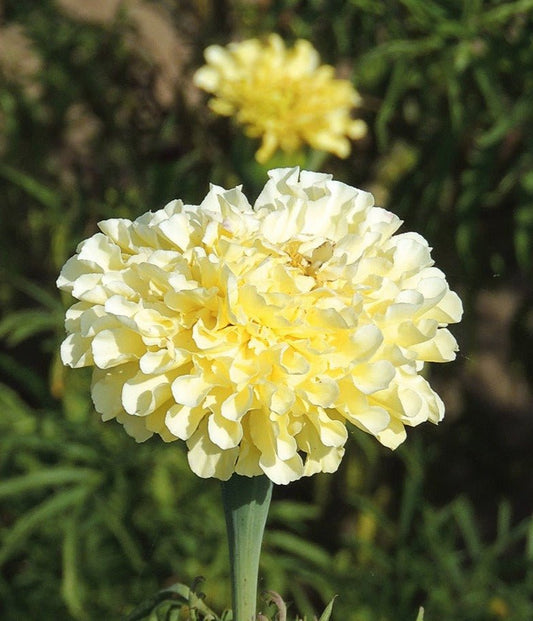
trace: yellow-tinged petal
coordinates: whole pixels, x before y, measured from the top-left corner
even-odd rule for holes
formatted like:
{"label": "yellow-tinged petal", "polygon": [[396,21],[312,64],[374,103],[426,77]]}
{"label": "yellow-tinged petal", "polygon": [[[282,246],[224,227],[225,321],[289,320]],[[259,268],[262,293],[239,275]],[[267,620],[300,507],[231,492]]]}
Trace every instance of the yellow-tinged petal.
{"label": "yellow-tinged petal", "polygon": [[183,440],[188,440],[197,429],[198,425],[207,414],[206,410],[200,407],[191,407],[175,404],[166,411],[165,424],[169,431],[177,437]]}
{"label": "yellow-tinged petal", "polygon": [[297,436],[298,447],[308,455],[304,467],[304,476],[309,476],[321,472],[333,473],[337,470],[344,454],[344,448],[333,446],[325,446],[322,442],[316,429],[312,426],[305,426]]}
{"label": "yellow-tinged petal", "polygon": [[299,392],[303,393],[308,401],[310,403],[317,406],[328,407],[332,406],[338,397],[339,389],[336,382],[325,378],[321,378],[305,382]]}
{"label": "yellow-tinged petal", "polygon": [[284,345],[280,358],[280,365],[289,375],[302,375],[308,373],[311,367],[308,359],[291,346]]}
{"label": "yellow-tinged petal", "polygon": [[405,428],[402,422],[396,419],[392,418],[389,423],[386,429],[379,433],[377,435],[378,440],[385,446],[391,449],[396,449],[406,438]]}
{"label": "yellow-tinged petal", "polygon": [[228,480],[234,472],[235,463],[237,459],[239,451],[237,447],[227,450],[221,451],[219,447],[210,440],[207,430],[207,423],[204,419],[194,434],[187,442],[189,450],[187,457],[189,465],[194,473],[203,478],[209,478],[213,477],[222,480]]}
{"label": "yellow-tinged petal", "polygon": [[116,417],[117,421],[122,424],[127,434],[134,438],[139,443],[147,440],[153,436],[153,432],[147,428],[145,418],[129,416],[123,412],[119,412]]}
{"label": "yellow-tinged petal", "polygon": [[391,416],[385,408],[377,406],[369,406],[369,405],[353,414],[349,419],[354,425],[373,435],[377,436],[388,428],[391,420]]}
{"label": "yellow-tinged petal", "polygon": [[454,360],[458,349],[458,345],[456,340],[451,333],[446,329],[442,328],[438,330],[433,338],[417,345],[414,348],[418,356],[426,361],[433,362],[446,362]]}
{"label": "yellow-tinged petal", "polygon": [[91,340],[83,337],[79,334],[73,333],[68,335],[61,345],[61,357],[63,364],[67,365],[74,368],[79,368],[92,365],[94,362],[91,349]]}
{"label": "yellow-tinged petal", "polygon": [[133,360],[141,358],[146,349],[141,337],[137,332],[129,329],[117,329],[113,330],[107,329],[97,333],[92,340],[92,348],[94,363],[97,367],[104,369],[120,365]]}
{"label": "yellow-tinged petal", "polygon": [[274,430],[267,415],[264,412],[256,411],[251,412],[250,428],[251,436],[254,443],[260,453],[259,464],[263,472],[276,484],[286,484],[303,476],[303,463],[301,457],[297,454],[284,461],[277,453],[277,445]]}
{"label": "yellow-tinged petal", "polygon": [[347,439],[347,433],[346,426],[339,420],[332,419],[323,408],[318,407],[309,411],[306,415],[307,417],[315,427],[319,435],[321,441],[324,446],[332,446],[339,447],[344,446]]}
{"label": "yellow-tinged petal", "polygon": [[352,373],[352,379],[354,384],[362,393],[369,394],[385,389],[390,383],[394,377],[395,371],[393,364],[387,360],[379,360],[379,361],[356,365]]}
{"label": "yellow-tinged petal", "polygon": [[274,389],[270,397],[269,404],[269,409],[276,414],[285,414],[291,410],[296,401],[295,390],[283,384],[273,384]]}
{"label": "yellow-tinged petal", "polygon": [[91,394],[96,411],[101,414],[104,421],[117,417],[123,411],[122,396],[123,387],[125,382],[135,376],[137,370],[135,364],[125,364],[118,368],[114,368],[110,371],[95,369],[93,374],[91,390]]}
{"label": "yellow-tinged petal", "polygon": [[236,393],[232,394],[222,403],[220,411],[223,417],[231,421],[239,421],[250,409],[253,402],[253,392],[251,386],[247,386],[242,390]]}
{"label": "yellow-tinged petal", "polygon": [[122,403],[125,411],[129,414],[139,416],[144,416],[149,415],[171,398],[171,391],[169,378],[164,375],[149,376],[139,372],[133,377],[125,382],[122,391]]}
{"label": "yellow-tinged petal", "polygon": [[191,407],[195,407],[201,404],[211,389],[211,385],[207,383],[203,377],[191,375],[181,375],[176,378],[172,384],[172,393],[176,403]]}
{"label": "yellow-tinged petal", "polygon": [[229,420],[216,412],[208,416],[208,431],[211,441],[222,449],[228,449],[237,447],[241,440],[243,435],[242,425],[237,421]]}

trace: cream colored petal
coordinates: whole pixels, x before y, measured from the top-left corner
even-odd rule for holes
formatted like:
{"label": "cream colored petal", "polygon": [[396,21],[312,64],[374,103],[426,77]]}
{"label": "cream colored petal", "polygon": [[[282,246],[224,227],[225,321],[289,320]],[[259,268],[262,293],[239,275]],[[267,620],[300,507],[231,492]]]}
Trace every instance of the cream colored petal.
{"label": "cream colored petal", "polygon": [[193,288],[190,286],[181,291],[170,291],[164,295],[164,300],[168,307],[181,313],[188,313],[197,312],[208,305],[215,310],[217,306],[212,304],[212,300],[216,296],[218,289],[213,287],[209,289],[205,288]]}
{"label": "cream colored petal", "polygon": [[300,478],[303,474],[303,462],[298,454],[286,461],[280,459],[276,452],[276,445],[274,433],[267,414],[263,412],[254,411],[250,415],[250,431],[253,442],[261,454],[259,464],[262,470],[274,483],[284,485]]}
{"label": "cream colored petal", "polygon": [[447,362],[456,359],[456,353],[459,349],[456,340],[453,336],[447,329],[441,328],[436,333],[435,337],[429,341],[418,344],[413,347],[420,359],[431,362]]}
{"label": "cream colored petal", "polygon": [[225,333],[221,333],[207,327],[202,319],[199,319],[194,325],[192,331],[192,336],[197,347],[201,350],[212,350],[221,347],[226,350],[225,343],[226,345]]}
{"label": "cream colored petal", "polygon": [[137,369],[135,364],[127,364],[107,371],[94,369],[91,388],[91,395],[96,411],[101,414],[104,421],[114,418],[121,412],[123,412],[122,397],[122,392],[125,381],[135,376]]}
{"label": "cream colored petal", "polygon": [[183,440],[188,440],[197,429],[199,424],[207,414],[206,410],[199,407],[193,408],[176,404],[170,407],[167,412],[165,418],[165,424],[171,433]]}
{"label": "cream colored petal", "polygon": [[[350,123],[347,128],[347,134],[350,138],[355,140],[360,139],[367,135],[368,131],[368,126],[363,120],[357,119]],[[360,98],[354,101],[354,105],[358,105],[360,102]]]}
{"label": "cream colored petal", "polygon": [[411,321],[416,315],[423,301],[422,295],[418,294],[419,299],[419,303],[415,304],[404,302],[397,302],[390,305],[386,310],[385,319],[386,324],[396,324],[407,321]]}
{"label": "cream colored petal", "polygon": [[289,430],[289,417],[284,415],[277,415],[272,413],[269,417],[274,429],[275,443],[275,450],[276,454],[281,460],[285,461],[293,459],[297,453],[298,447],[296,441]]}
{"label": "cream colored petal", "polygon": [[391,419],[390,415],[384,407],[374,406],[367,405],[366,408],[359,411],[349,418],[349,419],[354,425],[375,436],[381,433],[389,426]]}
{"label": "cream colored petal", "polygon": [[172,395],[169,380],[165,375],[149,376],[140,372],[132,378],[126,381],[123,387],[122,394],[122,403],[125,410],[128,414],[139,416],[145,416],[151,413],[170,399]]}
{"label": "cream colored petal", "polygon": [[119,270],[123,268],[124,264],[120,247],[115,244],[105,235],[101,233],[97,233],[87,240],[81,243],[78,248],[78,259],[96,267],[103,272],[113,270]]}
{"label": "cream colored petal", "polygon": [[163,406],[156,409],[153,413],[146,417],[141,418],[144,422],[147,430],[158,434],[161,439],[165,442],[173,442],[178,439],[175,435],[171,433],[165,423],[166,415],[168,409],[166,404]]}
{"label": "cream colored petal", "polygon": [[93,352],[94,364],[100,368],[105,369],[123,364],[140,358],[146,351],[146,347],[141,338],[137,333],[127,329],[115,329],[113,330],[103,330],[94,336],[91,347]]}
{"label": "cream colored petal", "polygon": [[385,446],[391,449],[396,449],[399,445],[405,441],[406,437],[405,427],[404,427],[403,423],[396,419],[391,418],[388,427],[377,435],[378,440]]}
{"label": "cream colored petal", "polygon": [[[85,313],[93,311],[93,307],[91,304],[84,302],[77,302],[67,309],[65,316],[65,329],[67,333],[80,332],[81,320]],[[87,334],[83,334],[83,336],[88,336]]]}
{"label": "cream colored petal", "polygon": [[322,472],[332,473],[338,469],[345,449],[341,447],[333,447],[325,446],[320,439],[317,430],[311,425],[306,425],[297,436],[297,440],[299,449],[307,454],[304,467],[304,476],[310,476]]}
{"label": "cream colored petal", "polygon": [[107,299],[107,294],[101,285],[102,275],[101,273],[86,273],[78,276],[74,282],[71,293],[77,299],[96,304],[104,304]]}
{"label": "cream colored petal", "polygon": [[242,426],[239,421],[228,420],[216,412],[208,416],[208,430],[211,441],[222,449],[229,449],[237,447],[242,438],[243,433]]}
{"label": "cream colored petal", "polygon": [[142,306],[139,302],[130,300],[120,295],[114,295],[105,301],[103,308],[106,313],[122,318],[127,318],[132,319]]}
{"label": "cream colored petal", "polygon": [[76,281],[82,274],[90,273],[90,269],[87,266],[80,263],[77,254],[69,259],[67,261],[61,270],[60,274],[56,282],[56,286],[60,289],[72,293]]}
{"label": "cream colored petal", "polygon": [[103,233],[124,250],[131,251],[135,250],[135,245],[132,241],[131,230],[132,221],[121,218],[115,218],[99,222],[98,226]]}
{"label": "cream colored petal", "polygon": [[129,415],[121,411],[116,417],[117,421],[122,424],[127,434],[134,438],[139,443],[146,441],[153,435],[153,432],[146,427],[145,419],[138,417]]}
{"label": "cream colored petal", "polygon": [[383,335],[381,331],[376,325],[368,324],[369,325],[364,325],[357,329],[355,333],[349,337],[349,345],[347,342],[347,349],[352,355],[352,360],[363,361],[371,357],[377,350],[383,342]]}
{"label": "cream colored petal", "polygon": [[187,213],[177,213],[159,224],[159,230],[165,238],[173,244],[179,250],[183,251],[187,250],[190,246],[198,241],[199,237],[197,232],[197,228]]}
{"label": "cream colored petal", "polygon": [[222,480],[226,480],[230,478],[234,471],[235,463],[238,457],[239,449],[235,448],[227,450],[222,450],[210,440],[207,430],[207,421],[204,420],[194,434],[187,442],[189,450],[187,457],[192,471],[201,478],[209,478],[213,477]]}
{"label": "cream colored petal", "polygon": [[313,327],[323,328],[325,330],[343,330],[349,327],[340,313],[333,308],[328,308],[322,309],[315,306],[307,310],[306,319],[309,325]]}
{"label": "cream colored petal", "polygon": [[76,331],[80,332],[80,335],[86,338],[93,338],[99,331],[111,328],[122,327],[118,319],[106,313],[104,305],[92,305],[79,317],[79,324]]}
{"label": "cream colored petal", "polygon": [[417,272],[433,263],[430,254],[430,250],[425,239],[416,233],[404,233],[394,237],[394,244],[393,267],[391,274],[391,278],[402,278]]}
{"label": "cream colored petal", "polygon": [[301,354],[291,346],[283,345],[282,352],[280,358],[280,365],[287,373],[291,374],[302,375],[308,373],[310,369],[310,363],[306,356]]}
{"label": "cream colored petal", "polygon": [[168,317],[164,316],[154,309],[145,308],[138,311],[134,318],[137,329],[143,337],[161,337],[174,336],[179,330],[179,324],[175,317]]}
{"label": "cream colored petal", "polygon": [[61,359],[64,364],[73,368],[78,368],[88,366],[94,364],[91,348],[91,340],[83,337],[76,333],[67,336],[67,338],[61,343]]}
{"label": "cream colored petal", "polygon": [[205,49],[204,54],[205,59],[208,63],[218,67],[224,68],[230,60],[228,52],[226,51],[224,47],[216,45],[211,45]]}
{"label": "cream colored petal", "polygon": [[177,368],[190,361],[191,357],[190,353],[184,349],[173,348],[170,350],[165,348],[155,351],[146,351],[139,360],[139,366],[141,371],[146,374],[150,374],[165,373],[173,369]]}
{"label": "cream colored petal", "polygon": [[202,376],[192,375],[183,375],[176,378],[172,384],[172,394],[177,403],[191,407],[195,407],[201,404],[212,388],[210,384],[206,382]]}
{"label": "cream colored petal", "polygon": [[275,453],[262,453],[259,462],[260,467],[266,476],[270,478],[275,484],[281,485],[285,485],[301,478],[304,474],[304,469],[301,457],[297,455],[292,458],[285,461],[278,458]]}
{"label": "cream colored petal", "polygon": [[463,313],[463,306],[461,300],[455,292],[448,291],[443,298],[435,307],[428,311],[428,315],[438,321],[442,324],[455,323],[459,322],[461,320]]}
{"label": "cream colored petal", "polygon": [[376,362],[361,364],[354,368],[351,376],[354,384],[362,393],[369,394],[385,389],[391,382],[395,375],[395,370],[392,364],[387,360],[382,360]]}
{"label": "cream colored petal", "polygon": [[322,378],[315,381],[306,381],[298,392],[304,395],[307,400],[313,405],[325,407],[331,407],[337,399],[339,392],[338,384],[332,380]]}
{"label": "cream colored petal", "polygon": [[253,400],[253,391],[250,385],[236,393],[231,394],[222,404],[220,410],[223,417],[231,421],[239,421],[249,410],[252,406]]}
{"label": "cream colored petal", "polygon": [[447,284],[443,277],[427,277],[420,280],[417,285],[417,289],[430,304],[433,305],[441,301],[448,290]]}
{"label": "cream colored petal", "polygon": [[330,418],[326,412],[321,408],[315,408],[306,413],[307,419],[313,424],[319,435],[321,442],[326,446],[331,446],[340,447],[344,445],[347,439],[347,432],[345,424],[341,421]]}
{"label": "cream colored petal", "polygon": [[258,476],[264,474],[259,465],[260,453],[248,437],[244,437],[239,447],[239,455],[235,467],[235,473],[244,476]]}
{"label": "cream colored petal", "polygon": [[272,393],[270,399],[270,410],[277,414],[286,414],[293,406],[296,400],[295,391],[290,387],[284,384],[274,385],[275,389]]}
{"label": "cream colored petal", "polygon": [[411,347],[415,345],[429,341],[436,337],[438,325],[435,320],[422,320],[416,325],[409,321],[402,322],[397,328],[397,344],[403,347]]}
{"label": "cream colored petal", "polygon": [[[428,420],[436,424],[441,421],[444,415],[444,405],[442,401],[423,377],[417,374],[413,374],[401,373],[398,378],[398,393],[403,409],[403,415],[401,419],[404,423],[412,426]],[[413,391],[421,401],[419,401],[412,396]]]}
{"label": "cream colored petal", "polygon": [[317,473],[333,473],[337,471],[339,467],[345,452],[344,447],[327,447],[322,445],[321,447],[313,450],[309,453],[305,462],[304,471],[303,476],[310,476]]}

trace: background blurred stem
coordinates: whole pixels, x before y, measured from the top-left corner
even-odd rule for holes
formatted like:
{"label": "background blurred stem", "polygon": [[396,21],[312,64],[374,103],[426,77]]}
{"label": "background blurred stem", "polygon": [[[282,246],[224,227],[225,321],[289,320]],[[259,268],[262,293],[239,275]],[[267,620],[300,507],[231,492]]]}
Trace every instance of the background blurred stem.
{"label": "background blurred stem", "polygon": [[232,589],[233,621],[250,621],[256,618],[256,607],[259,560],[263,535],[272,494],[272,482],[266,476],[246,477],[234,474],[229,480],[222,483],[222,495],[228,535]]}

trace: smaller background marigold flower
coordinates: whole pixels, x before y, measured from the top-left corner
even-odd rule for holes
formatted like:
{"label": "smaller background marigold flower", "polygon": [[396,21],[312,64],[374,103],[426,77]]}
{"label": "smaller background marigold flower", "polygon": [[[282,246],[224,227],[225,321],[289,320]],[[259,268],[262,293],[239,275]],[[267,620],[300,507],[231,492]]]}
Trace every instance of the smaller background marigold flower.
{"label": "smaller background marigold flower", "polygon": [[226,48],[216,45],[208,47],[205,52],[206,65],[196,72],[194,80],[196,85],[215,96],[208,103],[213,112],[223,116],[232,116],[243,125],[248,136],[263,140],[255,158],[262,163],[270,159],[278,148],[290,154],[306,143],[315,149],[330,152],[342,158],[347,157],[351,148],[349,139],[360,139],[366,134],[366,124],[361,119],[351,119],[351,109],[361,104],[361,97],[349,81],[334,78],[334,67],[320,64],[319,54],[308,41],[298,40],[292,49],[287,49],[282,39],[273,33],[265,42],[255,39],[230,44]]}

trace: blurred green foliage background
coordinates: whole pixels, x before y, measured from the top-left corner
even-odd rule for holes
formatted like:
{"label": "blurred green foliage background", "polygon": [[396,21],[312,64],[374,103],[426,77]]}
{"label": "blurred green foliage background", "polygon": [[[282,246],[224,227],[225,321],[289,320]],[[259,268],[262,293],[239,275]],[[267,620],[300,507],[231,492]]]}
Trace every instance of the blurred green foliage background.
{"label": "blurred green foliage background", "polygon": [[226,545],[218,482],[197,479],[188,469],[182,445],[150,441],[138,446],[116,423],[101,423],[90,402],[88,372],[64,370],[58,359],[65,305],[54,285],[59,269],[81,240],[95,232],[97,220],[117,216],[133,218],[176,197],[195,203],[205,195],[209,182],[253,188],[264,184],[264,170],[249,164],[256,145],[246,144],[229,120],[212,116],[191,80],[207,45],[278,32],[289,42],[301,37],[310,40],[341,77],[351,78],[364,99],[361,113],[371,129],[346,161],[329,157],[321,167],[343,181],[372,191],[379,202],[405,219],[404,230],[417,230],[430,240],[435,258],[465,302],[465,320],[453,330],[462,345],[458,362],[431,370],[431,380],[447,404],[447,418],[438,428],[417,428],[394,455],[364,434],[355,434],[340,472],[276,488],[264,546],[261,587],[279,591],[291,603],[290,612],[310,615],[338,592],[334,618],[350,621],[412,621],[423,604],[428,621],[524,620],[533,618],[533,286],[533,0],[195,0],[5,0],[0,3],[0,553],[0,616],[4,621],[118,619],[156,591],[177,581],[189,584],[200,574],[206,577],[207,604],[220,611],[230,603]]}

